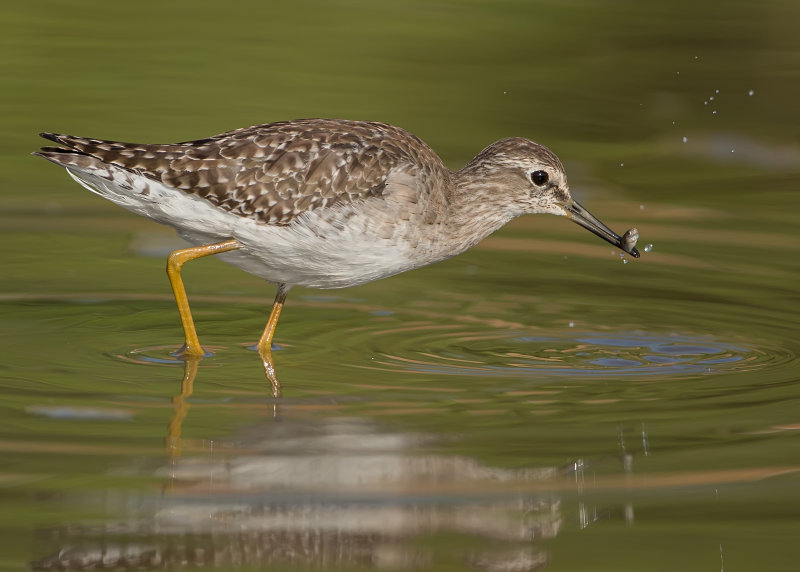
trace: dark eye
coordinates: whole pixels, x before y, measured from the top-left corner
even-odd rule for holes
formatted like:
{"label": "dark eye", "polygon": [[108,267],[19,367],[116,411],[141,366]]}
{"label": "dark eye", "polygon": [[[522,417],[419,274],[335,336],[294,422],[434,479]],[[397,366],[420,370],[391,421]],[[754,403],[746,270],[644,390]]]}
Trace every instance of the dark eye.
{"label": "dark eye", "polygon": [[549,178],[549,174],[545,171],[541,170],[536,170],[538,171],[533,171],[530,175],[531,180],[536,186],[541,186],[548,182]]}

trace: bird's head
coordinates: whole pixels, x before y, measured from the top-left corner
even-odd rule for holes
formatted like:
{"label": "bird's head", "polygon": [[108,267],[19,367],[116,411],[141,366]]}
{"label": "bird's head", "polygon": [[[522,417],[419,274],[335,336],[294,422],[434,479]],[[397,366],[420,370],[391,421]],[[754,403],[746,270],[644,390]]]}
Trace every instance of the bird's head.
{"label": "bird's head", "polygon": [[599,237],[635,257],[640,257],[635,245],[634,228],[621,237],[572,198],[563,165],[556,155],[546,147],[525,138],[514,137],[497,141],[479,153],[461,172],[480,184],[489,201],[493,195],[502,197],[502,202],[512,209],[514,215],[545,213],[566,216]]}

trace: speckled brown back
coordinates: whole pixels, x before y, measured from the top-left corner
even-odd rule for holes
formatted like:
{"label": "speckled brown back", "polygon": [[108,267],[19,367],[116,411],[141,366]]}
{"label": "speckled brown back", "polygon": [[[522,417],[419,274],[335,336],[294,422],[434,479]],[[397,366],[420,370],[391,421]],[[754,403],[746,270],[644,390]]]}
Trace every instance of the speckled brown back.
{"label": "speckled brown back", "polygon": [[432,171],[446,170],[437,155],[420,139],[402,129],[384,123],[321,119],[307,119],[261,125],[235,130],[206,139],[172,144],[134,144],[44,133],[45,137],[70,149],[45,148],[48,158],[64,166],[80,167],[88,155],[104,162],[139,172],[144,176],[185,192],[197,195],[234,214],[255,219],[268,224],[285,225],[306,211],[383,195],[390,172],[400,169],[412,175],[430,175]]}

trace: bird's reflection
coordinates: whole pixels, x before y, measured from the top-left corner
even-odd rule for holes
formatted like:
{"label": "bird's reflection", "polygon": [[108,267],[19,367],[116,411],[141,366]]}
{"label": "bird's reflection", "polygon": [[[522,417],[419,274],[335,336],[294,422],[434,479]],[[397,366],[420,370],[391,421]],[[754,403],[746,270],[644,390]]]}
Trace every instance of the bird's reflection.
{"label": "bird's reflection", "polygon": [[166,441],[167,453],[170,458],[174,458],[180,455],[181,449],[180,444],[180,440],[183,422],[188,413],[189,407],[187,400],[193,393],[194,385],[199,366],[200,358],[187,358],[184,362],[184,373],[180,387],[180,392],[173,397],[173,414],[168,425]]}
{"label": "bird's reflection", "polygon": [[[168,425],[166,444],[168,457],[173,458],[180,456],[181,451],[180,440],[183,422],[187,415],[190,406],[187,400],[192,395],[199,368],[203,358],[196,356],[186,356],[181,358],[184,363],[184,373],[181,381],[180,392],[173,397],[173,414]],[[281,386],[276,374],[271,350],[258,350],[259,356],[262,362],[266,377],[269,383],[272,397],[278,399],[281,395]],[[273,414],[277,417],[278,409],[277,402],[273,407]]]}
{"label": "bird's reflection", "polygon": [[[42,552],[50,555],[31,564],[37,570],[232,568],[242,567],[314,569],[356,567],[374,569],[427,569],[448,563],[480,570],[539,570],[547,565],[547,554],[538,541],[555,536],[561,524],[558,498],[552,492],[532,493],[531,482],[554,479],[556,468],[500,469],[487,467],[468,457],[429,453],[436,441],[429,436],[387,432],[369,420],[354,418],[320,419],[304,417],[289,407],[233,440],[216,441],[212,452],[181,455],[181,425],[190,421],[188,398],[203,363],[188,359],[167,434],[167,463],[156,473],[170,484],[160,494],[115,496],[104,508],[115,518],[97,526],[71,525],[42,533]],[[452,536],[469,539],[452,546]],[[274,396],[280,394],[280,385],[272,384]]]}
{"label": "bird's reflection", "polygon": [[281,386],[275,370],[271,347],[266,349],[258,347],[257,350],[263,365],[266,377],[270,384],[273,398],[279,398],[281,395]]}

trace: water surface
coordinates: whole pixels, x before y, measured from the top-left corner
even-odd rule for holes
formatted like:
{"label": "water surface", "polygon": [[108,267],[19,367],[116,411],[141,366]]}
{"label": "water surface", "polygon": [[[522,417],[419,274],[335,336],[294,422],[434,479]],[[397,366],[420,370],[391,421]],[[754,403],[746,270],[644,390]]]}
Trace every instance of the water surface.
{"label": "water surface", "polygon": [[[795,570],[800,523],[798,280],[800,147],[797,142],[798,8],[790,2],[608,3],[314,3],[282,8],[250,4],[105,5],[47,2],[3,9],[2,97],[7,135],[0,146],[0,225],[5,250],[0,285],[0,504],[0,569],[94,569],[725,570]],[[635,225],[652,251],[630,261],[565,219],[538,215],[517,220],[466,254],[440,264],[361,287],[335,291],[292,290],[278,329],[274,357],[283,397],[275,398],[254,350],[274,293],[271,286],[213,259],[192,263],[184,273],[201,340],[214,355],[196,365],[170,356],[181,343],[180,327],[163,270],[166,253],[180,246],[169,230],[103,203],[43,161],[28,156],[43,129],[142,142],[186,140],[249,124],[312,115],[397,122],[429,141],[454,169],[496,138],[523,134],[547,144],[564,160],[575,197],[618,231]]]}

